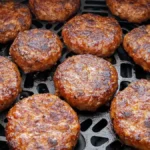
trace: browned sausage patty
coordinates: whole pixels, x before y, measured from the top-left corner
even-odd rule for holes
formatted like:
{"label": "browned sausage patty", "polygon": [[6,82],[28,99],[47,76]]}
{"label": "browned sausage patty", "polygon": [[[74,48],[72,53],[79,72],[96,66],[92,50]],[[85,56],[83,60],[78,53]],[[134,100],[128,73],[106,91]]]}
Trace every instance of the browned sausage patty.
{"label": "browned sausage patty", "polygon": [[150,0],[106,0],[106,2],[110,10],[114,15],[118,16],[123,19],[130,21],[128,22],[138,23],[142,23],[142,22],[147,20],[150,19]]}
{"label": "browned sausage patty", "polygon": [[103,17],[98,15],[90,14],[84,14],[82,15],[76,16],[67,23],[64,27],[62,31],[62,35],[64,40],[64,42],[70,50],[76,53],[81,54],[91,54],[103,57],[107,57],[113,54],[120,44],[122,40],[122,30],[120,26],[117,21],[113,18],[109,17]]}
{"label": "browned sausage patty", "polygon": [[37,19],[42,20],[53,22],[62,22],[68,19],[69,18],[79,9],[80,5],[80,0],[42,0],[44,1],[38,0],[29,0],[30,7],[32,11],[33,12]]}
{"label": "browned sausage patty", "polygon": [[115,69],[110,63],[103,59],[96,56],[86,54],[84,55],[79,55],[69,58],[58,67],[55,73],[54,78],[54,82],[56,89],[57,93],[65,99],[70,105],[79,109],[80,110],[94,111],[98,109],[101,105],[105,104],[106,102],[110,100],[116,91],[118,84],[118,77],[117,73]]}
{"label": "browned sausage patty", "polygon": [[126,35],[123,42],[124,48],[133,59],[135,62],[136,63],[141,66],[144,70],[149,71],[150,71],[150,25],[144,26],[144,25],[134,29]]}
{"label": "browned sausage patty", "polygon": [[12,45],[10,49],[10,54],[13,58],[14,60],[22,70],[26,73],[37,71],[43,71],[49,68],[56,63],[59,58],[60,58],[62,49],[62,44],[58,36],[54,33],[48,30],[36,29],[32,29],[32,30],[21,32],[20,32]]}
{"label": "browned sausage patty", "polygon": [[78,118],[76,114],[72,108],[65,102],[61,100],[56,96],[49,94],[38,94],[40,95],[35,95],[24,99],[16,104],[9,112],[7,116],[8,120],[8,123],[6,127],[6,138],[12,150],[72,150],[75,145],[76,145],[80,129],[80,126]]}
{"label": "browned sausage patty", "polygon": [[11,105],[14,101],[18,95],[21,90],[21,79],[20,74],[16,65],[12,62],[6,58],[1,56],[0,57],[0,112],[6,109],[11,106]]}
{"label": "browned sausage patty", "polygon": [[125,144],[129,145],[141,150],[150,150],[150,81],[149,81],[142,79],[131,84],[125,89],[119,93],[117,95],[114,99],[111,105],[111,116],[113,120],[113,122],[114,128],[116,132]]}
{"label": "browned sausage patty", "polygon": [[23,31],[29,29],[31,24],[31,15],[29,10],[28,7],[22,4],[13,2],[0,2],[0,43],[5,43],[16,38],[17,34],[21,31]]}

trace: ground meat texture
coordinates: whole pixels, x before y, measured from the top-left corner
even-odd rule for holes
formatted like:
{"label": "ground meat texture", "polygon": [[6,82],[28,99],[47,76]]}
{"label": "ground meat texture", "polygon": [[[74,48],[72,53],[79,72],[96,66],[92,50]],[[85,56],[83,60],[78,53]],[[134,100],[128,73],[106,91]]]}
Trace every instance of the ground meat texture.
{"label": "ground meat texture", "polygon": [[150,150],[150,81],[142,79],[131,84],[125,89],[119,93],[117,95],[114,99],[111,105],[111,117],[113,121],[114,128],[116,132],[124,143],[126,144],[134,147],[141,150]]}
{"label": "ground meat texture", "polygon": [[48,30],[36,29],[32,29],[32,30],[21,32],[20,32],[12,45],[10,49],[10,54],[14,60],[22,70],[26,73],[37,71],[43,71],[51,67],[56,63],[61,56],[61,53],[63,45],[62,44],[58,36],[54,33]]}
{"label": "ground meat texture", "polygon": [[55,73],[54,78],[54,82],[56,89],[57,94],[63,97],[71,106],[75,107],[80,110],[87,111],[95,111],[102,105],[109,101],[112,97],[116,91],[118,84],[118,77],[117,73],[115,69],[110,63],[103,59],[92,55],[87,54],[83,55],[79,55],[68,58],[67,60],[60,65],[58,67]]}
{"label": "ground meat texture", "polygon": [[11,106],[11,105],[15,100],[21,90],[21,79],[20,74],[16,65],[12,62],[6,58],[1,56],[0,57],[0,112],[6,109]]}
{"label": "ground meat texture", "polygon": [[75,145],[76,145],[80,129],[80,126],[79,121],[77,115],[71,107],[65,102],[61,100],[56,96],[49,94],[39,94],[24,99],[16,104],[9,112],[7,116],[8,122],[7,126],[6,127],[6,138],[12,150],[72,150]]}
{"label": "ground meat texture", "polygon": [[118,16],[123,19],[128,20],[130,22],[137,23],[141,23],[148,20],[149,18],[150,20],[150,0],[106,0],[106,2],[110,10],[114,15]]}
{"label": "ground meat texture", "polygon": [[44,1],[38,0],[29,0],[30,7],[32,12],[33,12],[37,19],[42,20],[53,22],[62,22],[66,20],[72,16],[72,15],[76,13],[80,6],[80,0],[42,0]]}
{"label": "ground meat texture", "polygon": [[124,48],[131,57],[132,57],[136,64],[140,65],[145,71],[150,71],[150,25],[144,26],[144,25],[134,29],[126,35],[123,42]]}
{"label": "ground meat texture", "polygon": [[64,28],[63,26],[62,34],[64,42],[67,45],[68,49],[78,54],[91,54],[103,57],[107,57],[113,54],[120,44],[122,40],[122,30],[120,26],[117,21],[113,18],[109,17],[103,17],[99,15],[89,14],[84,14],[75,17],[65,24]]}
{"label": "ground meat texture", "polygon": [[5,43],[9,41],[14,40],[20,31],[23,31],[29,29],[31,25],[31,15],[29,10],[28,7],[22,4],[13,2],[0,2],[0,43]]}

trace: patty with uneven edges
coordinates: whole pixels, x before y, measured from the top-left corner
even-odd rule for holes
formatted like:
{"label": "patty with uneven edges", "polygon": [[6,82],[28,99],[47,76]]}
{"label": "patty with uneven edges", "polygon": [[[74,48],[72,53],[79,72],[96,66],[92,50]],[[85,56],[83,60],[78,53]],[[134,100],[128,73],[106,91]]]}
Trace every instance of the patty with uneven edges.
{"label": "patty with uneven edges", "polygon": [[127,34],[125,35],[123,43],[124,48],[129,55],[130,56],[132,57],[135,63],[141,66],[144,70],[149,72],[150,70],[150,25],[145,26],[145,25],[139,27],[134,29]]}
{"label": "patty with uneven edges", "polygon": [[122,91],[118,93],[112,102],[111,107],[111,116],[113,123],[114,129],[124,143],[130,146],[132,146],[140,150],[150,150],[150,81],[142,79],[133,83],[132,83],[126,88]]}
{"label": "patty with uneven edges", "polygon": [[150,19],[150,0],[106,0],[106,2],[109,8],[112,13],[113,14],[120,17],[122,19],[124,19],[130,22],[135,23],[141,23]]}
{"label": "patty with uneven edges", "polygon": [[91,14],[82,14],[84,15],[80,15],[76,16],[64,25],[62,32],[62,34],[64,42],[70,51],[73,51],[74,53],[81,54],[91,54],[96,55],[102,57],[108,57],[114,53],[115,51],[119,46],[122,40],[122,30],[118,22],[114,18],[108,17],[104,17],[99,15]]}
{"label": "patty with uneven edges", "polygon": [[76,13],[80,6],[80,0],[42,0],[44,1],[38,0],[29,0],[29,3],[31,10],[38,20],[43,20],[51,22],[63,22],[68,19],[73,15]]}
{"label": "patty with uneven edges", "polygon": [[17,103],[9,112],[7,116],[8,122],[7,126],[6,127],[6,138],[11,149],[14,150],[73,150],[73,149],[77,142],[79,134],[80,128],[79,120],[78,119],[77,115],[71,107],[65,102],[60,99],[56,96],[49,94],[39,94],[24,99]]}
{"label": "patty with uneven edges", "polygon": [[118,85],[118,77],[116,69],[114,68],[112,64],[107,61],[103,59],[93,55],[86,54],[84,55],[77,55],[69,58],[61,64],[58,67],[54,75],[54,84],[56,88],[56,93],[60,96],[64,98],[70,105],[80,110],[87,111],[95,111],[101,106],[109,101],[115,93],[117,89]]}
{"label": "patty with uneven edges", "polygon": [[21,79],[20,72],[18,70],[17,66],[12,62],[8,59],[4,57],[0,56],[0,112],[10,107],[13,103],[17,97],[21,90]]}
{"label": "patty with uneven edges", "polygon": [[29,8],[26,5],[14,2],[10,1],[12,2],[0,2],[0,43],[6,43],[6,42],[14,40],[20,31],[28,30],[30,28],[31,24],[31,16]]}
{"label": "patty with uneven edges", "polygon": [[37,29],[32,29],[32,30],[21,32],[19,33],[17,37],[13,43],[10,48],[10,54],[18,66],[26,73],[38,71],[43,71],[52,67],[58,60],[61,56],[62,48],[63,46],[59,38],[56,34],[49,30]]}

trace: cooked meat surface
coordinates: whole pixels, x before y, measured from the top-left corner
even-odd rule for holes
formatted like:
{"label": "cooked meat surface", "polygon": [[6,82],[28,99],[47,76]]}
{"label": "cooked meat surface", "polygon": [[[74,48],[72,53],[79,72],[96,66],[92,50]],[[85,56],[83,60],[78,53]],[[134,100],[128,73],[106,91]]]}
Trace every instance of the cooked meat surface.
{"label": "cooked meat surface", "polygon": [[72,108],[65,102],[61,100],[56,96],[49,94],[39,94],[24,99],[17,103],[9,112],[7,116],[8,120],[8,123],[6,127],[6,137],[9,144],[12,149],[13,150],[72,150],[75,145],[76,145],[80,129],[80,126],[78,118],[76,114]]}
{"label": "cooked meat surface", "polygon": [[111,105],[111,117],[113,121],[114,129],[124,143],[130,146],[132,146],[140,150],[150,150],[150,81],[142,79],[143,80],[140,80],[130,84],[129,86],[119,93],[117,95],[114,99]]}
{"label": "cooked meat surface", "polygon": [[81,54],[91,54],[103,57],[107,57],[113,54],[115,51],[119,46],[122,40],[122,30],[119,24],[114,18],[108,17],[103,17],[99,15],[89,14],[82,14],[84,15],[80,15],[76,16],[68,22],[67,22],[63,28],[62,33],[63,39],[69,50],[73,51],[74,53]]}
{"label": "cooked meat surface", "polygon": [[16,65],[8,59],[4,57],[0,56],[0,112],[10,107],[11,105],[15,100],[21,90],[21,79],[20,74]]}
{"label": "cooked meat surface", "polygon": [[113,14],[120,17],[121,18],[126,20],[130,22],[137,23],[141,23],[150,19],[150,0],[106,0],[106,2],[109,8],[112,13]]}
{"label": "cooked meat surface", "polygon": [[29,0],[29,4],[32,12],[33,12],[37,19],[42,20],[53,22],[62,22],[68,19],[73,15],[76,13],[80,6],[80,0],[42,0],[44,1],[38,0]]}
{"label": "cooked meat surface", "polygon": [[51,67],[56,63],[61,56],[62,46],[62,44],[58,36],[54,33],[48,30],[38,29],[32,29],[32,30],[21,32],[20,32],[12,45],[10,49],[10,54],[13,58],[14,60],[22,70],[26,73],[37,71],[43,71]]}
{"label": "cooked meat surface", "polygon": [[6,2],[2,1],[4,2],[0,2],[0,43],[5,43],[9,41],[14,40],[20,31],[23,31],[29,29],[31,25],[31,15],[29,10],[27,6],[22,4],[18,3],[11,1],[13,2]]}
{"label": "cooked meat surface", "polygon": [[150,25],[145,26],[145,25],[139,27],[134,29],[126,35],[123,42],[124,48],[131,57],[132,57],[136,64],[140,65],[145,71],[150,71]]}
{"label": "cooked meat surface", "polygon": [[57,94],[63,97],[71,106],[75,107],[80,110],[89,111],[93,111],[97,110],[100,106],[104,104],[110,100],[116,91],[118,84],[118,77],[117,73],[115,69],[110,63],[103,59],[92,55],[86,54],[84,55],[79,55],[68,58],[67,60],[60,65],[58,67],[55,73],[54,78],[54,83],[56,88]]}

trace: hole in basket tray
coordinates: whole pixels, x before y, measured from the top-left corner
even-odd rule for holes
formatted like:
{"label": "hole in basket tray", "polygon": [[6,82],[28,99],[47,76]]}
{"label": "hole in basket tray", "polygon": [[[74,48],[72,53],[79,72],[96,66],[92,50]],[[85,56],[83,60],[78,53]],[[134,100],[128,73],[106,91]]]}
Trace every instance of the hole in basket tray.
{"label": "hole in basket tray", "polygon": [[147,74],[140,66],[136,65],[135,66],[134,68],[136,77],[138,79],[146,78],[146,74]]}
{"label": "hole in basket tray", "polygon": [[27,88],[32,88],[34,85],[33,74],[31,72],[30,74],[26,74],[26,78],[24,82],[24,87]]}
{"label": "hole in basket tray", "polygon": [[33,19],[33,23],[32,21],[33,25],[34,25],[38,28],[42,28],[43,27],[42,23],[38,22],[40,21],[34,20]]}
{"label": "hole in basket tray", "polygon": [[46,85],[46,84],[41,83],[41,85],[40,83],[37,87],[38,93],[49,93],[49,91]]}
{"label": "hole in basket tray", "polygon": [[95,132],[99,132],[100,131],[108,125],[106,124],[108,124],[106,119],[103,119],[101,120],[94,126],[92,130]]}
{"label": "hole in basket tray", "polygon": [[107,138],[94,136],[91,138],[91,142],[93,146],[100,146],[107,142],[108,142],[109,139]]}
{"label": "hole in basket tray", "polygon": [[81,123],[81,131],[83,131],[83,132],[87,130],[92,124],[92,120],[90,119],[89,119],[85,120],[85,121]]}
{"label": "hole in basket tray", "polygon": [[6,142],[4,142],[0,141],[0,150],[9,150],[9,148]]}
{"label": "hole in basket tray", "polygon": [[80,134],[76,147],[75,146],[74,150],[84,150],[84,149],[86,145],[84,137]]}
{"label": "hole in basket tray", "polygon": [[124,90],[130,83],[131,82],[126,81],[122,81],[120,85],[120,91]]}
{"label": "hole in basket tray", "polygon": [[8,123],[8,121],[6,117],[4,120],[4,123]]}
{"label": "hole in basket tray", "polygon": [[118,141],[114,141],[114,142],[107,146],[106,150],[120,150],[122,146],[122,144]]}
{"label": "hole in basket tray", "polygon": [[5,136],[5,132],[4,128],[0,123],[0,136]]}
{"label": "hole in basket tray", "polygon": [[21,100],[28,97],[33,95],[34,93],[30,91],[22,91],[19,98]]}
{"label": "hole in basket tray", "polygon": [[106,6],[106,2],[104,1],[100,1],[90,0],[86,0],[87,1],[84,3],[88,4],[92,4],[90,5],[94,4],[98,5],[102,5]]}
{"label": "hole in basket tray", "polygon": [[125,78],[131,78],[132,76],[132,65],[128,64],[121,64],[121,76]]}

